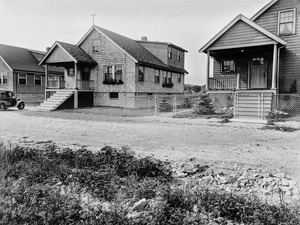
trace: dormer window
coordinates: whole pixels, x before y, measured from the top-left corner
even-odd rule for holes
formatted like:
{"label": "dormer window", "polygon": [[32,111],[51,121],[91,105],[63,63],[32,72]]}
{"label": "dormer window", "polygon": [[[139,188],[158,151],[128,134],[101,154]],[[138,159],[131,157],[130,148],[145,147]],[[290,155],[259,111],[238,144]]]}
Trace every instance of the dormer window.
{"label": "dormer window", "polygon": [[101,37],[92,39],[92,52],[95,53],[100,53],[100,38]]}
{"label": "dormer window", "polygon": [[286,35],[295,34],[295,25],[296,9],[291,9],[289,10],[279,11],[278,14],[278,34],[281,35]]}

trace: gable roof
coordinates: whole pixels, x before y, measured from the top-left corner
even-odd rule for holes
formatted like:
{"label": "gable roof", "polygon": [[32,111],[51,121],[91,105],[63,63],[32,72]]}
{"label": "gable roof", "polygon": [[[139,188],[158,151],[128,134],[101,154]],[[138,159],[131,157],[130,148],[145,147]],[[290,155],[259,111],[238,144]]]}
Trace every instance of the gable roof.
{"label": "gable roof", "polygon": [[77,63],[82,64],[94,66],[97,65],[97,62],[89,55],[82,49],[79,46],[63,42],[56,41],[54,44],[44,57],[41,59],[40,64],[41,66],[47,58],[55,48],[55,47],[59,47],[60,48]]}
{"label": "gable roof", "polygon": [[79,42],[77,45],[79,46],[94,29],[104,36],[117,46],[117,47],[131,58],[137,63],[141,65],[145,65],[163,69],[180,73],[188,73],[186,70],[169,66],[164,63],[135,40],[129,38],[116,33],[105,29],[94,25],[91,28]]}
{"label": "gable roof", "polygon": [[206,53],[208,48],[219,38],[227,31],[239,21],[242,21],[265,35],[276,42],[281,43],[279,44],[285,45],[287,44],[286,41],[282,40],[282,39],[275,35],[258,25],[256,23],[242,15],[243,14],[240,14],[233,20],[224,28],[215,36],[206,44],[198,51],[200,52],[204,52]]}
{"label": "gable roof", "polygon": [[44,67],[40,65],[36,57],[32,54],[30,50],[24,48],[0,44],[0,56],[3,60],[10,68],[11,70],[26,71],[39,72],[44,73],[45,71]]}
{"label": "gable roof", "polygon": [[273,0],[270,2],[259,11],[252,17],[251,18],[252,22],[253,21],[255,20],[267,10],[277,2],[279,1],[277,0]]}

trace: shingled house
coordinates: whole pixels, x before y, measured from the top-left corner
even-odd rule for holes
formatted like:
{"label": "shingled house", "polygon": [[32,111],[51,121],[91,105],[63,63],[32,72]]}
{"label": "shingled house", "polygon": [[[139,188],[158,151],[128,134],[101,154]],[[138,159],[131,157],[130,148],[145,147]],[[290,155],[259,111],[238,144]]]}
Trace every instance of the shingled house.
{"label": "shingled house", "polygon": [[[45,89],[45,68],[39,64],[40,59],[45,55],[45,52],[35,51],[37,50],[31,50],[24,48],[1,44],[0,45],[0,89],[6,89],[12,91],[20,98],[26,102],[33,102],[35,103],[44,101]],[[49,75],[59,75],[61,70],[59,68],[55,68],[51,67],[48,71]]]}
{"label": "shingled house", "polygon": [[[234,108],[236,117],[247,116],[265,118],[267,112],[271,110],[272,100],[276,94],[300,91],[300,32],[299,1],[289,0],[273,0],[264,7],[250,19],[240,14],[198,51],[207,54],[207,88],[211,94],[226,96],[226,93],[235,92],[235,97]],[[213,71],[209,70],[213,67]]]}
{"label": "shingled house", "polygon": [[[184,75],[188,73],[184,68],[184,55],[187,51],[182,48],[170,43],[164,42],[147,42],[144,37],[140,42],[96,26],[92,26],[89,30],[76,45],[56,41],[51,48],[39,63],[46,66],[46,101],[39,107],[49,110],[53,110],[63,108],[73,108],[89,106],[111,106],[122,107],[124,102],[124,96],[130,97],[157,94],[182,94],[184,90]],[[64,76],[49,77],[48,72],[49,66],[56,66],[64,68]],[[127,102],[127,107],[141,107],[134,98],[130,98],[131,102]]]}

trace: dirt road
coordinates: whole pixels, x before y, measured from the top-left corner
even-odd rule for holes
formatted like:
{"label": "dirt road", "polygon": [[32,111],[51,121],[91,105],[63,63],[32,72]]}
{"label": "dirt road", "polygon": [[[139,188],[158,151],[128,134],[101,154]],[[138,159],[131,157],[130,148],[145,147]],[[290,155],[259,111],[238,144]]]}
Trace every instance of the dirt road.
{"label": "dirt road", "polygon": [[209,164],[221,169],[234,170],[239,165],[250,167],[276,169],[300,178],[300,130],[292,133],[270,130],[262,130],[263,124],[254,124],[233,122],[223,124],[216,120],[198,119],[176,119],[164,116],[154,117],[117,117],[94,114],[76,113],[67,111],[47,113],[41,112],[9,110],[0,112],[0,141],[7,143],[27,143],[52,140],[60,146],[86,146],[92,149],[99,149],[106,145],[118,147],[127,145],[140,156],[153,155],[161,159],[167,159],[171,161],[188,161],[192,158],[202,164]]}

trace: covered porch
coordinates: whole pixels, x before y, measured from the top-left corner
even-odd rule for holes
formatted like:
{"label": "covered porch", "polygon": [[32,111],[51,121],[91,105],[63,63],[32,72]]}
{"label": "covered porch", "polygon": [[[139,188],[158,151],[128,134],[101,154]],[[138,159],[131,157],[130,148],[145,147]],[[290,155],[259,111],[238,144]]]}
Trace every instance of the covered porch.
{"label": "covered porch", "polygon": [[[95,81],[92,78],[93,71],[97,65],[97,62],[82,49],[76,45],[60,42],[56,42],[47,53],[41,61],[40,64],[45,66],[45,105],[53,105],[53,110],[63,107],[70,108],[75,108],[87,106],[93,106],[94,98]],[[49,67],[60,67],[63,71],[63,75],[55,75],[49,74]]]}
{"label": "covered porch", "polygon": [[203,47],[199,51],[207,54],[207,64],[206,81],[207,89],[216,91],[221,90],[247,91],[252,90],[271,90],[276,92],[278,88],[279,74],[279,62],[281,49],[285,47],[287,43],[282,39],[261,27],[249,19],[242,15],[239,15],[232,21]]}

